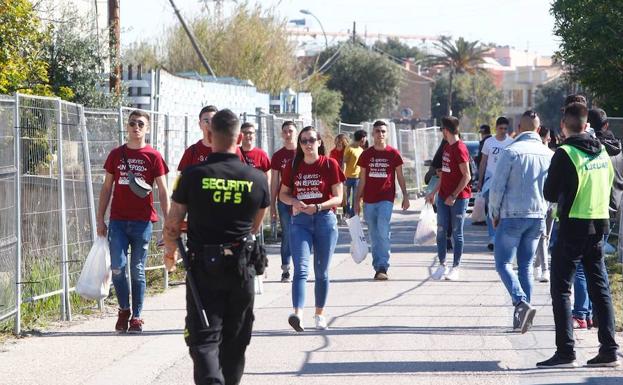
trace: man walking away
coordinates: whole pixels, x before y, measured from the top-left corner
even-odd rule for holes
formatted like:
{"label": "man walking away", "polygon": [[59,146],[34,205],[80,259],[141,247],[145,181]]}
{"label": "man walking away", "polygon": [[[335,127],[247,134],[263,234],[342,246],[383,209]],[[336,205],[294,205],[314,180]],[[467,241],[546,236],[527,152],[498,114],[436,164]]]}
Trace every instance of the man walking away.
{"label": "man walking away", "polygon": [[554,154],[544,188],[544,196],[549,201],[558,203],[558,216],[560,220],[560,228],[559,235],[552,254],[551,275],[551,292],[556,334],[556,352],[550,359],[537,363],[537,367],[543,368],[560,367],[577,367],[576,360],[570,302],[571,287],[577,264],[582,263],[586,274],[590,296],[599,322],[598,337],[600,343],[599,354],[588,361],[586,366],[618,366],[617,353],[618,346],[615,341],[615,327],[613,307],[603,257],[602,243],[604,234],[608,229],[608,207],[610,192],[614,174],[611,162],[604,147],[586,132],[588,110],[584,104],[572,103],[565,108],[563,120],[563,132],[566,139]]}
{"label": "man walking away", "polygon": [[346,177],[345,186],[346,205],[345,210],[347,216],[351,218],[354,214],[354,207],[355,195],[357,190],[360,173],[360,168],[357,164],[359,158],[364,151],[363,147],[367,140],[367,132],[364,130],[358,130],[354,132],[352,144],[345,149],[343,158],[345,166],[344,173]]}
{"label": "man walking away", "polygon": [[[513,319],[513,328],[524,334],[531,326],[536,309],[531,306],[533,260],[538,243],[545,226],[544,221],[548,206],[542,192],[552,155],[551,151],[543,145],[538,132],[540,121],[536,113],[529,110],[522,115],[518,135],[513,142],[502,151],[491,184],[489,206],[494,227],[496,228],[494,253],[496,269],[504,285],[508,291],[515,309]],[[513,271],[513,259],[516,255],[519,275]]]}

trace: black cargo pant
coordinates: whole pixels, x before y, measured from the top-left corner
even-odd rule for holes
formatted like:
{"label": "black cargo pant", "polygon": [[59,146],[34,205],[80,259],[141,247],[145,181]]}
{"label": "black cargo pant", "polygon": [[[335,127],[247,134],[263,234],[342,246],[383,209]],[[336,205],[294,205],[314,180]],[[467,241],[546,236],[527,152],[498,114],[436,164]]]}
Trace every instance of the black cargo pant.
{"label": "black cargo pant", "polygon": [[594,313],[597,317],[599,326],[598,331],[598,339],[600,343],[600,353],[615,357],[618,346],[614,338],[615,333],[614,314],[602,249],[603,235],[598,229],[598,234],[582,236],[571,236],[560,233],[553,250],[550,271],[552,304],[555,324],[557,353],[563,357],[575,359],[574,343],[570,296],[578,262],[582,263],[585,271],[589,296],[593,304]]}
{"label": "black cargo pant", "polygon": [[253,313],[254,295],[255,295],[253,278],[245,280],[235,272],[225,270],[219,267],[212,268],[193,262],[192,272],[210,325],[207,330],[203,330],[202,325],[189,288],[186,291],[187,312],[186,319],[185,339],[189,348],[189,352],[194,364],[194,380],[196,384],[208,384],[235,385],[239,384],[244,370],[246,349],[250,341],[254,317]]}

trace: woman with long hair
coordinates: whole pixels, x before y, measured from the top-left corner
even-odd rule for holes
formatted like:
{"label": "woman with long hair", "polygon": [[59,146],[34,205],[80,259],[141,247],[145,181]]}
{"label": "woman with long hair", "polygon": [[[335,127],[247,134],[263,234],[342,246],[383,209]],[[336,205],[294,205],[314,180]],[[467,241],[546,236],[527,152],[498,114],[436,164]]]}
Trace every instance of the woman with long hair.
{"label": "woman with long hair", "polygon": [[346,134],[341,133],[336,136],[334,144],[336,146],[330,152],[330,158],[335,159],[342,170],[343,168],[343,163],[344,151],[349,144],[348,138]]}
{"label": "woman with long hair", "polygon": [[335,160],[325,156],[325,150],[319,134],[314,127],[309,126],[302,129],[298,136],[296,154],[291,164],[287,165],[284,171],[279,197],[282,202],[292,206],[290,245],[294,267],[294,273],[292,283],[292,300],[294,311],[288,318],[288,322],[298,333],[304,330],[302,319],[305,300],[305,285],[307,280],[311,254],[313,249],[313,263],[315,279],[315,324],[317,329],[327,329],[327,322],[323,312],[327,298],[329,282],[328,269],[337,241],[338,234],[336,217],[334,211],[342,202],[344,174]]}

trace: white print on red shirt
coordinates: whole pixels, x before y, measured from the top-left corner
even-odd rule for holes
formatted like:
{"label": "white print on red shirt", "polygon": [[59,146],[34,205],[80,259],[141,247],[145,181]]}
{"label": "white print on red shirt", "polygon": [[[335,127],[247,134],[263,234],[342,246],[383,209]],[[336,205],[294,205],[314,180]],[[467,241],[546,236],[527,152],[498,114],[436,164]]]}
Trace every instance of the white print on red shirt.
{"label": "white print on red shirt", "polygon": [[[127,161],[130,169],[136,176],[145,180],[144,172],[148,170],[145,166],[145,159],[140,159],[128,158]],[[125,162],[121,159],[117,169],[121,172],[118,181],[118,185],[129,185],[129,180],[127,175]]]}
{"label": "white print on red shirt", "polygon": [[444,151],[443,153],[442,160],[442,172],[447,172],[447,173],[451,172],[450,165],[450,157],[449,153]]}
{"label": "white print on red shirt", "polygon": [[380,178],[384,179],[388,177],[387,171],[390,166],[388,159],[384,158],[380,158],[376,159],[372,156],[369,161],[369,172],[368,176],[372,178]]}
{"label": "white print on red shirt", "polygon": [[294,185],[297,192],[296,196],[297,200],[315,199],[323,197],[323,193],[320,191],[320,187],[322,184],[321,176],[317,173],[313,174],[306,174],[298,173],[295,182],[294,180]]}

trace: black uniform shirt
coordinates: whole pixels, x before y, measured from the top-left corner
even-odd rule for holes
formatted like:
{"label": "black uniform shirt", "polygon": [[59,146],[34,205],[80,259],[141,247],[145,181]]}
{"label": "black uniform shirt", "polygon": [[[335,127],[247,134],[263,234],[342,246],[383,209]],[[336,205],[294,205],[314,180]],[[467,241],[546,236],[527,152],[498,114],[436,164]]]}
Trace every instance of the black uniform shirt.
{"label": "black uniform shirt", "polygon": [[187,205],[188,217],[188,237],[190,241],[202,244],[219,244],[233,242],[247,235],[251,232],[253,221],[259,209],[268,207],[270,203],[269,189],[266,176],[260,171],[241,162],[236,154],[212,153],[207,160],[199,164],[188,167],[184,170],[173,192],[172,199],[178,203]]}

